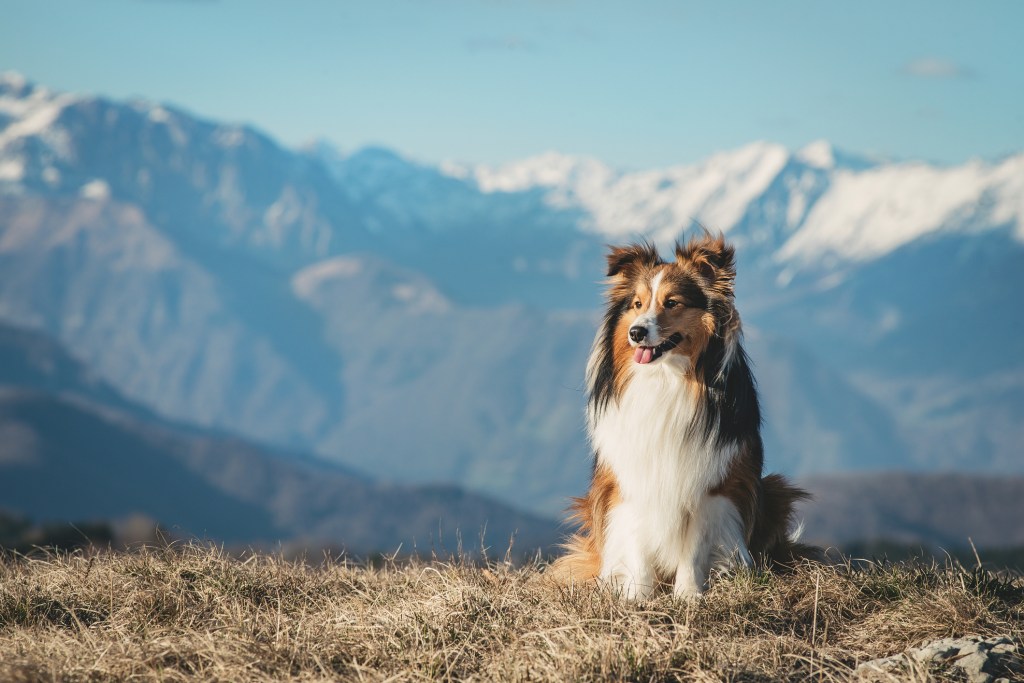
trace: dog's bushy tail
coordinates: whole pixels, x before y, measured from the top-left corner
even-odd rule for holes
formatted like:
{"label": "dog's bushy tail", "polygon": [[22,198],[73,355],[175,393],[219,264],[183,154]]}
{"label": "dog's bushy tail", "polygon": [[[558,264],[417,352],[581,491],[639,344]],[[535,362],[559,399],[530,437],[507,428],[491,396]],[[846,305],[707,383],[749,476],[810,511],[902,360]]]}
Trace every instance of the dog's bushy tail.
{"label": "dog's bushy tail", "polygon": [[577,526],[577,531],[561,547],[566,553],[554,562],[545,573],[547,577],[560,583],[568,584],[585,582],[596,578],[600,570],[601,560],[598,535],[602,532],[603,517],[598,514],[591,493],[587,497],[574,499],[569,522]]}
{"label": "dog's bushy tail", "polygon": [[789,483],[781,474],[771,474],[762,478],[759,514],[751,539],[751,552],[762,560],[767,567],[791,567],[806,559],[820,561],[824,556],[820,548],[798,542],[803,525],[797,525],[795,517],[795,507],[798,502],[810,499],[811,495],[807,491]]}

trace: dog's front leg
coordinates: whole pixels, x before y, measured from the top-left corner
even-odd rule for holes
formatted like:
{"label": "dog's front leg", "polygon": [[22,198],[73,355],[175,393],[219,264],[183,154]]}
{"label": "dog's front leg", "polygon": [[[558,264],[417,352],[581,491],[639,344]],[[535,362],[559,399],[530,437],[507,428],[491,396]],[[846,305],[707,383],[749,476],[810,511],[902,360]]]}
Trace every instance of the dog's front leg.
{"label": "dog's front leg", "polygon": [[742,519],[735,505],[728,499],[722,496],[706,496],[691,515],[686,528],[682,552],[675,575],[674,592],[677,596],[698,597],[706,590],[710,572],[713,566],[732,566],[737,564],[752,566],[752,559],[746,545]]}
{"label": "dog's front leg", "polygon": [[628,503],[622,503],[609,513],[602,554],[601,580],[627,600],[643,600],[650,596],[655,587],[655,576],[650,558],[642,544],[641,523],[636,511]]}

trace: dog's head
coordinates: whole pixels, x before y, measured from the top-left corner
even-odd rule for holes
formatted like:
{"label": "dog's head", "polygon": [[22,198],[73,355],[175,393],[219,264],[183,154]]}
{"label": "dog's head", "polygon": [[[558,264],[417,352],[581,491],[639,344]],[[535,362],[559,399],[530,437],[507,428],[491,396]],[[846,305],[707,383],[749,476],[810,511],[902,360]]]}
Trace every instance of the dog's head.
{"label": "dog's head", "polygon": [[648,365],[674,355],[687,358],[693,370],[714,368],[717,373],[724,371],[740,328],[734,305],[734,248],[721,237],[705,233],[684,244],[677,242],[674,261],[664,262],[649,242],[611,248],[607,258],[610,283],[607,295],[611,313],[617,318],[614,328],[616,355],[631,355],[633,364]]}

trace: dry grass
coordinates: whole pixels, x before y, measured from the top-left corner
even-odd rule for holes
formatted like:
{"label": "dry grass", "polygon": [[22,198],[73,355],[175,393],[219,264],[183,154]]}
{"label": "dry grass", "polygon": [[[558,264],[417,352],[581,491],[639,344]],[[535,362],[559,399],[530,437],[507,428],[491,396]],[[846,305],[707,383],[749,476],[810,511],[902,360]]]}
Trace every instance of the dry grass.
{"label": "dry grass", "polygon": [[215,548],[190,545],[133,552],[7,559],[0,563],[0,681],[210,680],[742,680],[848,680],[857,662],[897,653],[924,640],[966,634],[1024,636],[1024,580],[950,567],[873,566],[860,569],[807,564],[788,576],[747,572],[720,578],[701,602],[680,601],[667,596],[634,606],[592,586],[557,587],[543,580],[538,568],[416,562],[372,568],[333,561],[314,566],[264,555],[235,559]]}

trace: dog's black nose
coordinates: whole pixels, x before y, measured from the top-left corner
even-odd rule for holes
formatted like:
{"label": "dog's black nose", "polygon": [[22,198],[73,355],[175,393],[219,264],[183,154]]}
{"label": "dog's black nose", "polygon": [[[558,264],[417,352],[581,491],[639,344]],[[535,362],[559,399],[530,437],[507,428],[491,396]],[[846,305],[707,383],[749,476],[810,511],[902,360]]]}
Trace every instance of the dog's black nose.
{"label": "dog's black nose", "polygon": [[629,336],[631,340],[635,342],[639,342],[646,338],[648,333],[646,327],[634,326],[629,329]]}

